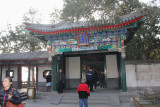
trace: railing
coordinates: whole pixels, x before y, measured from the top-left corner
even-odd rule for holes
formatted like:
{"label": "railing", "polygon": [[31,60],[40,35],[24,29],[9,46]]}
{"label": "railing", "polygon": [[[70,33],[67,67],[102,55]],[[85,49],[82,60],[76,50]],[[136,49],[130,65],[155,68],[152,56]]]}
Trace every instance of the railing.
{"label": "railing", "polygon": [[40,91],[39,87],[40,88],[47,88],[46,85],[30,85],[36,88],[36,91]]}
{"label": "railing", "polygon": [[[30,88],[31,87],[35,87],[36,89],[36,91],[45,90],[43,91],[47,90],[47,88],[45,84],[41,84],[37,85],[35,81],[35,84],[33,86],[31,83],[33,82],[30,82]],[[25,88],[29,87],[28,86],[28,82],[27,81],[23,81],[22,83],[22,87]]]}
{"label": "railing", "polygon": [[[143,96],[137,97],[133,97],[133,104],[137,107],[146,107],[146,105],[154,105],[156,104],[156,98],[152,95],[151,95],[146,92],[145,93],[144,91]],[[151,104],[151,103],[152,103],[153,104]]]}
{"label": "railing", "polygon": [[156,104],[156,98],[152,95],[151,95],[146,92],[144,92],[144,96],[146,99],[147,100],[153,103],[154,104]]}
{"label": "railing", "polygon": [[[23,81],[22,84],[28,84],[28,81]],[[33,81],[30,81],[30,85],[32,82]],[[33,83],[36,84],[36,83],[37,82]]]}
{"label": "railing", "polygon": [[137,105],[135,106],[138,107],[143,107],[139,102],[139,100],[138,102],[134,96],[133,98],[133,104]]}
{"label": "railing", "polygon": [[[27,81],[23,81],[22,84],[22,88],[27,88],[28,86],[28,82]],[[32,86],[32,82],[30,80],[30,86]],[[37,82],[33,83],[36,84],[36,83]]]}

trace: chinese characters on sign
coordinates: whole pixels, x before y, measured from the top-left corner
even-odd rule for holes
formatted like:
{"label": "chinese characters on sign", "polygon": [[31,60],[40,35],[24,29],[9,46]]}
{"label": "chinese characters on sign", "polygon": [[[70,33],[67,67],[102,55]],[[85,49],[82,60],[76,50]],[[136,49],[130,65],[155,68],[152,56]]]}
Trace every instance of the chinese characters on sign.
{"label": "chinese characters on sign", "polygon": [[80,32],[82,33],[77,33],[76,35],[77,39],[77,43],[80,45],[88,45],[89,43],[88,36],[86,32]]}

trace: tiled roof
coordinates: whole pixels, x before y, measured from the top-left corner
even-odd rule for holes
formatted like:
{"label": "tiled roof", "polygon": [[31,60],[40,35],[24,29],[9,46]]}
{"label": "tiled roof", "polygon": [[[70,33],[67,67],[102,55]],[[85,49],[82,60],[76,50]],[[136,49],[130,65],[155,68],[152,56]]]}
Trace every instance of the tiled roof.
{"label": "tiled roof", "polygon": [[50,55],[48,51],[40,51],[38,52],[31,52],[17,53],[2,54],[0,54],[0,61],[7,60],[21,60],[34,59],[38,59],[49,58]]}
{"label": "tiled roof", "polygon": [[120,24],[125,23],[136,19],[145,15],[146,15],[146,10],[144,9],[140,10],[139,10],[132,12],[129,14],[122,16],[117,17],[114,19],[102,21],[98,20],[99,21],[91,22],[81,21],[73,23],[70,23],[63,21],[57,24],[53,24],[47,25],[41,24],[25,23],[26,27],[26,29],[31,31],[32,32],[36,32],[36,30],[38,34],[38,31],[43,32],[41,33],[45,32],[44,35],[46,32],[50,33],[48,32],[53,32],[53,33],[57,31],[61,31],[73,29],[87,28],[90,27],[100,27],[104,26],[117,25],[122,25]]}

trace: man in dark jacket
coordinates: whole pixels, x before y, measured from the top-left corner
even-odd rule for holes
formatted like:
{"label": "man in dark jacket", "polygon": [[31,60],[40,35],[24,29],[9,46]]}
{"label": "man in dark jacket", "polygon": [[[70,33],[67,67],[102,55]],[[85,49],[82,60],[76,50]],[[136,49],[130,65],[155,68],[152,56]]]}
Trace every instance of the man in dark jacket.
{"label": "man in dark jacket", "polygon": [[87,84],[90,88],[91,93],[93,90],[93,75],[94,77],[92,70],[93,69],[89,69],[86,73],[86,76]]}
{"label": "man in dark jacket", "polygon": [[56,76],[56,81],[58,89],[58,93],[61,94],[59,93],[63,93],[63,90],[65,82],[65,77],[62,71],[62,69],[60,69]]}
{"label": "man in dark jacket", "polygon": [[81,83],[78,87],[77,91],[79,95],[79,107],[83,107],[83,103],[84,103],[84,106],[87,107],[88,107],[88,97],[90,94],[89,89],[87,84],[85,84],[85,80],[83,79],[82,78]]}

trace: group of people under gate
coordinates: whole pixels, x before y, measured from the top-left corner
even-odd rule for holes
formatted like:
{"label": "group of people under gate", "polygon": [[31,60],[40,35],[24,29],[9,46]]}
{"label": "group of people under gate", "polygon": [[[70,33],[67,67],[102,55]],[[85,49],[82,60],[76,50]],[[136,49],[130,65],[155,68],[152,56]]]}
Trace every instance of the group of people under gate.
{"label": "group of people under gate", "polygon": [[[83,107],[83,103],[85,107],[88,107],[88,96],[90,96],[90,90],[92,93],[93,89],[93,85],[94,85],[96,90],[98,84],[99,85],[100,85],[101,88],[104,88],[105,84],[105,76],[103,71],[99,72],[101,73],[95,71],[94,73],[92,70],[93,69],[89,69],[86,73],[85,77],[86,78],[82,77],[81,82],[78,87],[77,90],[79,97],[79,107]],[[62,73],[62,69],[60,69],[56,76],[57,90],[59,94],[63,93],[63,90],[65,86],[65,76],[63,72]]]}
{"label": "group of people under gate", "polygon": [[[87,72],[83,72],[82,75],[82,79],[86,80],[86,82],[89,87],[91,92],[93,91],[93,85],[96,90],[97,86],[101,86],[99,87],[104,88],[105,86],[105,76],[103,71],[99,72],[95,71],[93,73],[92,69],[88,69],[88,70]],[[57,72],[56,78],[56,82],[57,90],[59,94],[62,93],[63,93],[63,89],[65,88],[65,76],[63,72],[62,73],[62,69],[58,69],[60,70]],[[47,75],[46,80],[47,83],[46,84],[47,87],[47,91],[51,91],[51,80],[52,82],[51,72]]]}
{"label": "group of people under gate", "polygon": [[84,71],[82,74],[82,79],[85,79],[88,86],[89,86],[91,93],[93,90],[93,85],[96,90],[97,86],[100,86],[101,88],[105,88],[105,76],[103,71],[99,72],[95,71],[93,73],[92,69],[90,69],[85,73]]}

